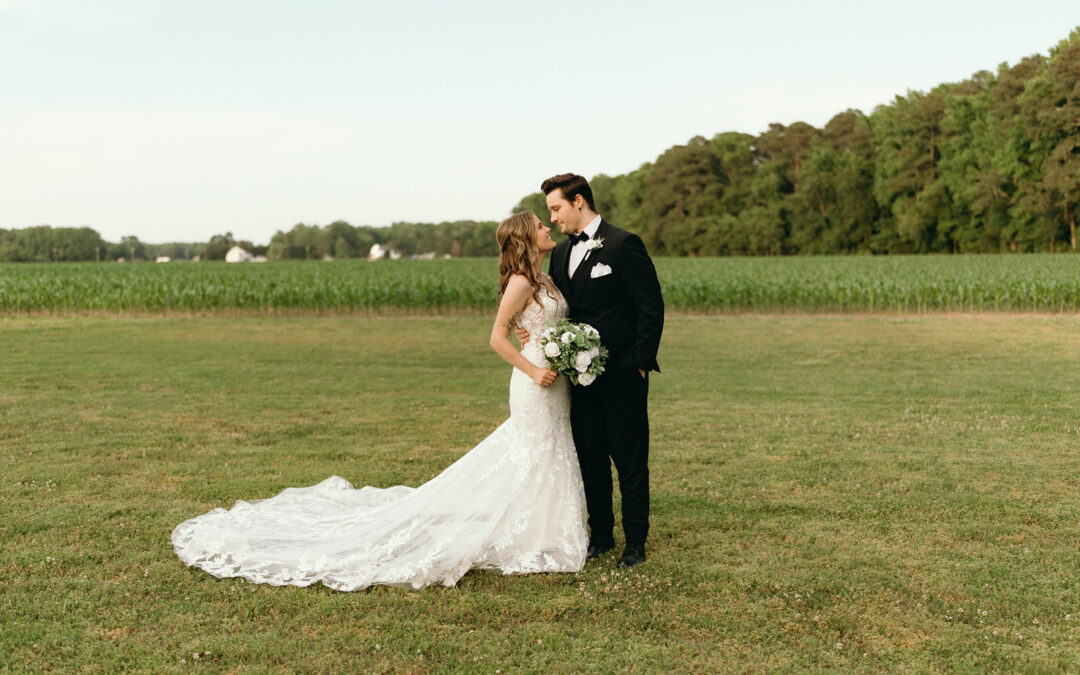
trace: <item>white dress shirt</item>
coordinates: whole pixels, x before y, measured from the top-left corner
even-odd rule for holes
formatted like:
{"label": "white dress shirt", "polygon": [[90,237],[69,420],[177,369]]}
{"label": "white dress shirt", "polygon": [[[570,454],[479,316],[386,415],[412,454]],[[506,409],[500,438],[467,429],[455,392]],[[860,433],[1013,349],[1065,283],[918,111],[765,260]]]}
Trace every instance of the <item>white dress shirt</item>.
{"label": "white dress shirt", "polygon": [[[580,241],[572,247],[570,253],[568,274],[571,278],[580,264],[584,259],[588,251],[588,241]],[[590,240],[594,239],[597,231],[601,222],[601,218],[598,214],[584,229],[582,232],[589,235]]]}

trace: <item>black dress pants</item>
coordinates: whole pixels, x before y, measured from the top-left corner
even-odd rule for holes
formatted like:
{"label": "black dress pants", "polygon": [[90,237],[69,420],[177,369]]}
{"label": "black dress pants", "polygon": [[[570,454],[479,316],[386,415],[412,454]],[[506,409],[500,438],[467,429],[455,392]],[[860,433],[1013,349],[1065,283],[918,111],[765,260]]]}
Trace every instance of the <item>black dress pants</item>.
{"label": "black dress pants", "polygon": [[648,379],[635,370],[628,373],[613,373],[605,375],[589,387],[576,386],[572,388],[571,409],[572,431],[583,479],[591,538],[597,542],[612,537],[614,525],[611,464],[616,468],[622,500],[622,523],[627,544],[644,545],[649,529],[649,482],[648,459],[649,433],[647,410]]}

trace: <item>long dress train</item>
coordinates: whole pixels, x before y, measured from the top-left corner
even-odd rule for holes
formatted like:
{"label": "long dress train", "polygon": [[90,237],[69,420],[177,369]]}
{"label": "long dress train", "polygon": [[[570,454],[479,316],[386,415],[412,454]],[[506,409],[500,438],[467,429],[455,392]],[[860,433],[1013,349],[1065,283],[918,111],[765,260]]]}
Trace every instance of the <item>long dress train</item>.
{"label": "long dress train", "polygon": [[[309,488],[288,488],[266,501],[237,501],[231,510],[220,508],[177,525],[172,534],[173,547],[180,559],[217,577],[242,577],[257,583],[304,586],[319,582],[338,590],[355,590],[378,584],[418,588],[434,584],[453,586],[469,569],[491,569],[505,573],[574,572],[583,568],[587,544],[583,488],[569,426],[569,392],[567,379],[560,377],[551,387],[541,387],[515,367],[510,380],[510,418],[437,477],[419,487],[355,488],[346,480],[335,475]],[[538,342],[544,325],[567,312],[566,301],[541,293],[541,303],[530,302],[519,320],[533,337],[522,349],[523,356],[538,366],[546,363]]]}

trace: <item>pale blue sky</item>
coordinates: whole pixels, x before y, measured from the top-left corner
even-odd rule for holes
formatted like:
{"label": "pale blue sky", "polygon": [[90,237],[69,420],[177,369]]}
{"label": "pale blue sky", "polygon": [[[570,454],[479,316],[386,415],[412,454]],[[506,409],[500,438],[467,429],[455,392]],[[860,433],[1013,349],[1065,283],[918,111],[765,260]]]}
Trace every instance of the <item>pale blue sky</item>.
{"label": "pale blue sky", "polygon": [[567,2],[563,15],[546,8],[555,3],[464,2],[362,2],[338,0],[0,0],[0,229],[40,225],[93,227],[111,240],[133,233],[145,241],[202,240],[226,231],[258,243],[298,222],[385,225],[398,220],[502,219],[516,202],[554,172],[624,174],[690,137],[732,130],[759,133],[771,122],[822,124],[846,107],[868,111],[910,89],[923,89],[1049,49],[1080,23],[1077,0],[1019,3],[996,0],[909,1]]}

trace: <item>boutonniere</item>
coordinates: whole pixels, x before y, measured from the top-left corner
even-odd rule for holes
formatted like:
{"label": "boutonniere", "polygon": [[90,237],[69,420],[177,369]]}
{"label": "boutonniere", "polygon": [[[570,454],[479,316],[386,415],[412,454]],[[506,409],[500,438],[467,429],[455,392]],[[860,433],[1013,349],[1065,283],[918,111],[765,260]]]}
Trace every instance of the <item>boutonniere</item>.
{"label": "boutonniere", "polygon": [[593,251],[603,248],[604,237],[601,237],[591,239],[586,242],[586,248],[585,261]]}

